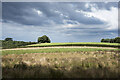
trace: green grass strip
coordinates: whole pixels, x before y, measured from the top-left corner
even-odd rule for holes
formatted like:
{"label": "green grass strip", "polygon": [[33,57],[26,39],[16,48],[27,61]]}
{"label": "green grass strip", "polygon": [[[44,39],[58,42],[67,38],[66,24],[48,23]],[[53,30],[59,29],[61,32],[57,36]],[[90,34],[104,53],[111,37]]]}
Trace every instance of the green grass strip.
{"label": "green grass strip", "polygon": [[75,52],[88,51],[118,51],[119,50],[120,52],[120,49],[106,49],[92,48],[49,48],[47,49],[39,49],[25,50],[8,50],[2,51],[2,55],[13,54],[19,54],[32,53],[58,53],[65,52],[66,53],[71,52]]}

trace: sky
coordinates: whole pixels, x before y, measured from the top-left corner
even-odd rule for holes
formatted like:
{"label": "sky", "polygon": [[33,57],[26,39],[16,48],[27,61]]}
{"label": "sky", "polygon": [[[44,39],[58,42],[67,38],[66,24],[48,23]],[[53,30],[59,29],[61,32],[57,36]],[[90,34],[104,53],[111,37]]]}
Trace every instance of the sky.
{"label": "sky", "polygon": [[6,39],[4,38],[9,37],[13,38],[13,40],[22,41],[37,41],[38,37],[40,37],[44,35],[47,35],[51,40],[51,42],[101,42],[99,41],[103,38],[114,38],[118,36],[118,3],[116,2],[95,2],[97,3],[91,2],[3,2],[2,5],[2,39]]}

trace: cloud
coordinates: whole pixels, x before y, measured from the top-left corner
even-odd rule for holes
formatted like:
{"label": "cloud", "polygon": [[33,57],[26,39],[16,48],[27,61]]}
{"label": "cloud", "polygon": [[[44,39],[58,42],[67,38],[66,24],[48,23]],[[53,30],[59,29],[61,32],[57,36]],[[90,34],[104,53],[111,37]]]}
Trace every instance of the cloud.
{"label": "cloud", "polygon": [[3,3],[3,39],[6,37],[12,37],[16,40],[22,40],[29,41],[29,40],[33,41],[37,41],[37,37],[44,35],[46,35],[50,37],[53,43],[54,42],[68,42],[93,41],[100,41],[101,37],[102,38],[110,37],[108,38],[116,37],[117,33],[117,21],[116,23],[117,15],[116,13],[117,11],[116,3],[72,3],[51,3],[45,3],[42,2],[38,3]]}
{"label": "cloud", "polygon": [[27,25],[38,25],[36,26],[40,25],[49,24],[50,26],[51,22],[53,23],[60,24],[64,24],[63,21],[63,19],[68,19],[78,21],[79,23],[88,24],[88,25],[91,24],[103,24],[103,22],[95,18],[88,18],[81,13],[78,13],[74,11],[79,8],[80,9],[85,9],[81,7],[84,7],[79,5],[84,5],[81,3],[80,2],[78,6],[78,3],[3,3],[3,19],[5,22],[8,21],[12,21],[16,22],[20,24]]}
{"label": "cloud", "polygon": [[33,9],[38,15],[42,15],[43,14],[40,10],[34,9]]}
{"label": "cloud", "polygon": [[91,8],[91,12],[83,11],[84,10],[76,11],[82,13],[87,17],[93,17],[105,22],[107,25],[106,24],[107,28],[105,29],[118,29],[118,8],[114,7],[111,7],[110,10],[103,9],[99,9],[95,6],[97,5],[90,5],[86,4],[89,6],[93,6]]}

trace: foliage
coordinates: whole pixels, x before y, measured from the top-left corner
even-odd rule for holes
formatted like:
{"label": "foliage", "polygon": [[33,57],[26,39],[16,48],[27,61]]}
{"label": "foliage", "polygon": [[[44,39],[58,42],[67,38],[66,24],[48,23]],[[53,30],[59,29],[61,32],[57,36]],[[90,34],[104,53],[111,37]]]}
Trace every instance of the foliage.
{"label": "foliage", "polygon": [[116,43],[120,43],[120,37],[116,37],[114,40]]}
{"label": "foliage", "polygon": [[11,38],[5,38],[5,41],[13,41],[13,39]]}
{"label": "foliage", "polygon": [[50,37],[48,37],[45,35],[41,36],[43,37],[38,37],[38,43],[50,43],[51,42],[49,38]]}
{"label": "foliage", "polygon": [[101,39],[101,42],[114,43],[120,43],[120,37],[117,37],[113,39],[107,39],[109,38],[105,39]]}
{"label": "foliage", "polygon": [[110,39],[110,43],[115,43],[115,40],[114,39]]}
{"label": "foliage", "polygon": [[104,42],[104,39],[101,39],[101,42]]}
{"label": "foliage", "polygon": [[15,41],[7,40],[9,41],[3,40],[1,40],[2,44],[1,47],[4,49],[10,48],[14,48],[25,47],[26,45],[35,44],[37,43],[35,42],[29,42],[19,41]]}

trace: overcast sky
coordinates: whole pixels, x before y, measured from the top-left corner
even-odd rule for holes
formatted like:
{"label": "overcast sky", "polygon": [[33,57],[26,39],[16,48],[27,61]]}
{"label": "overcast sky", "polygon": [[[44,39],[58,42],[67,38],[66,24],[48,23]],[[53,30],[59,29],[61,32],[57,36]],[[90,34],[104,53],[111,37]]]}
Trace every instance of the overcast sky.
{"label": "overcast sky", "polygon": [[3,27],[2,32],[2,39],[9,37],[13,38],[14,40],[31,41],[37,41],[37,39],[39,36],[46,35],[50,38],[52,42],[101,42],[99,41],[103,38],[113,38],[117,36],[118,36],[118,3],[113,2],[109,3],[99,2],[95,3],[85,2],[70,2],[72,3],[64,2],[65,3],[59,2],[44,2],[46,3],[40,2],[7,2],[3,2],[2,5],[2,18],[3,18],[2,22]]}

